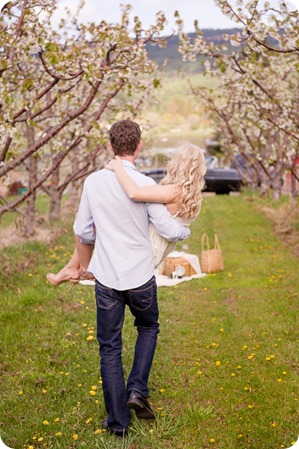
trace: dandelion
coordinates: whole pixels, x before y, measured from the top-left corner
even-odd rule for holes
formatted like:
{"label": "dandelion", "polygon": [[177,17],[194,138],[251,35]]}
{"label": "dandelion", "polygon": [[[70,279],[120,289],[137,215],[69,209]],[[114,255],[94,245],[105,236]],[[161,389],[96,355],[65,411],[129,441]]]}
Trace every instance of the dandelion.
{"label": "dandelion", "polygon": [[28,446],[28,448],[26,449],[34,449],[34,447],[32,446]]}
{"label": "dandelion", "polygon": [[224,332],[224,328],[220,328],[220,332]]}
{"label": "dandelion", "polygon": [[88,423],[92,422],[92,418],[88,418],[85,422],[86,424],[90,424]]}
{"label": "dandelion", "polygon": [[210,438],[210,443],[215,443],[216,440],[214,438]]}
{"label": "dandelion", "polygon": [[90,390],[92,391],[89,391],[89,394],[92,396],[96,395],[96,392],[94,390]]}
{"label": "dandelion", "polygon": [[97,386],[92,386],[91,389],[93,390],[97,390]]}
{"label": "dandelion", "polygon": [[276,380],[279,382],[282,382],[282,379],[280,378]]}
{"label": "dandelion", "polygon": [[45,438],[41,437],[37,439],[38,442],[42,442],[44,439]]}
{"label": "dandelion", "polygon": [[253,405],[248,405],[248,408],[251,409],[253,408]]}
{"label": "dandelion", "polygon": [[73,440],[76,440],[80,437],[76,434],[75,434],[72,436]]}
{"label": "dandelion", "polygon": [[46,394],[47,392],[46,388],[45,390],[44,388],[42,391],[43,394]]}
{"label": "dandelion", "polygon": [[160,393],[165,393],[166,390],[163,388],[161,388],[160,391]]}
{"label": "dandelion", "polygon": [[88,341],[90,341],[94,339],[94,336],[90,335],[85,339]]}
{"label": "dandelion", "polygon": [[23,395],[23,391],[21,389],[18,394],[21,395]]}
{"label": "dandelion", "polygon": [[60,418],[58,417],[54,419],[55,424],[56,423],[60,421]]}
{"label": "dandelion", "polygon": [[46,420],[44,420],[43,423],[43,425],[49,425],[49,422]]}
{"label": "dandelion", "polygon": [[55,433],[55,436],[59,437],[62,436],[62,432],[59,432]]}
{"label": "dandelion", "polygon": [[285,371],[281,373],[284,375],[287,375],[287,372]]}
{"label": "dandelion", "polygon": [[272,427],[276,427],[278,425],[275,423],[276,422],[272,423]]}
{"label": "dandelion", "polygon": [[203,374],[203,372],[199,370],[198,373],[199,375]]}
{"label": "dandelion", "polygon": [[235,373],[231,373],[231,377],[235,377],[236,374]]}
{"label": "dandelion", "polygon": [[221,361],[216,361],[215,365],[216,363],[216,366],[220,366],[221,365]]}
{"label": "dandelion", "polygon": [[102,429],[96,429],[94,432],[95,435],[97,435],[101,433],[102,431]]}

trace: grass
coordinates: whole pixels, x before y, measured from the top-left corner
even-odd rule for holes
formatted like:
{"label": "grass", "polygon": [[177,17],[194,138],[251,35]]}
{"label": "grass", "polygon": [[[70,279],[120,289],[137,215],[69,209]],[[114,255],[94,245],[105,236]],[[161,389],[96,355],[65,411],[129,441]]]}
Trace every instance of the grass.
{"label": "grass", "polygon": [[[20,247],[5,248],[1,256],[1,265],[5,268],[0,276],[1,308],[1,436],[6,445],[15,449],[31,448],[76,449],[90,448],[119,449],[256,449],[289,448],[298,438],[298,261],[273,233],[271,222],[258,212],[254,203],[245,196],[217,196],[205,198],[201,215],[192,226],[192,235],[188,242],[190,252],[200,254],[202,233],[207,232],[211,240],[217,232],[224,257],[225,271],[170,288],[159,288],[161,332],[150,380],[151,401],[157,414],[156,422],[142,422],[133,417],[131,430],[127,439],[117,440],[101,430],[101,423],[105,416],[99,372],[98,349],[95,336],[95,313],[93,288],[78,286],[68,292],[66,284],[55,289],[44,281],[46,272],[59,269],[69,257],[72,249],[71,230],[50,248],[38,243],[28,243]],[[130,369],[135,336],[132,319],[128,312],[124,327],[123,359],[126,375]]]}

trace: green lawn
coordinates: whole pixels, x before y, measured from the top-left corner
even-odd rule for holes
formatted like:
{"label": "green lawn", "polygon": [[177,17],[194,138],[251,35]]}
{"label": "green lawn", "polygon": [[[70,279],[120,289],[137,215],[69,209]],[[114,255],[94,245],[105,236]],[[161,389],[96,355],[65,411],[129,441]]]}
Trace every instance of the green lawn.
{"label": "green lawn", "polygon": [[[192,237],[188,240],[190,253],[200,254],[202,233],[207,232],[211,238],[217,232],[223,252],[225,268],[223,272],[181,284],[176,287],[159,289],[161,331],[150,381],[151,401],[158,418],[155,422],[142,422],[133,417],[131,432],[123,442],[100,430],[105,415],[99,373],[98,349],[95,334],[95,313],[93,287],[76,286],[69,292],[66,284],[56,288],[46,283],[44,274],[61,267],[68,258],[72,249],[71,229],[51,248],[39,243],[29,243],[18,248],[7,248],[0,255],[2,271],[0,277],[1,299],[1,436],[6,445],[15,449],[31,448],[76,449],[210,449],[273,449],[290,447],[298,439],[298,294],[299,288],[298,261],[273,233],[271,223],[256,210],[255,202],[245,196],[217,196],[205,198],[201,214],[192,227]],[[123,358],[126,374],[130,368],[135,336],[131,318],[128,312],[124,329]]]}

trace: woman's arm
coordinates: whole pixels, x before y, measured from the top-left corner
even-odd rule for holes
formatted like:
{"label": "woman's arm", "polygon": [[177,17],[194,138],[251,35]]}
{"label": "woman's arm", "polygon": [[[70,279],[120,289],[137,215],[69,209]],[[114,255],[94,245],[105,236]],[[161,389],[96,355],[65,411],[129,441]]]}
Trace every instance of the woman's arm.
{"label": "woman's arm", "polygon": [[149,202],[162,203],[166,204],[171,203],[175,200],[178,195],[178,190],[176,185],[160,185],[138,186],[130,177],[126,172],[122,165],[121,159],[117,156],[105,166],[107,168],[114,171],[119,182],[129,198],[136,202]]}

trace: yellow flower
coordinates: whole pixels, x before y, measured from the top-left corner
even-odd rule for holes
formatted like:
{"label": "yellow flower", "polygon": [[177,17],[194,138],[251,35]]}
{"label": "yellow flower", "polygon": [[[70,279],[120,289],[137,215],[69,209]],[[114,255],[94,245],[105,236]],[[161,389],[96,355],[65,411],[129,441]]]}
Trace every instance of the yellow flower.
{"label": "yellow flower", "polygon": [[231,377],[235,377],[235,373],[231,373]]}
{"label": "yellow flower", "polygon": [[34,447],[32,446],[28,446],[28,448],[26,449],[34,449]]}
{"label": "yellow flower", "polygon": [[96,395],[96,392],[93,390],[92,390],[88,393],[92,396]]}
{"label": "yellow flower", "polygon": [[248,408],[251,409],[253,408],[253,405],[248,405]]}
{"label": "yellow flower", "polygon": [[91,389],[93,390],[97,390],[97,386],[92,386]]}
{"label": "yellow flower", "polygon": [[40,442],[44,440],[43,436],[42,438],[41,436],[40,439],[39,437],[37,441]]}
{"label": "yellow flower", "polygon": [[42,391],[43,394],[46,394],[47,392],[46,388],[45,390],[44,388]]}
{"label": "yellow flower", "polygon": [[213,443],[215,442],[215,439],[214,438],[210,438],[210,442]]}
{"label": "yellow flower", "polygon": [[164,387],[163,389],[162,387],[160,390],[160,393],[164,393],[165,391]]}
{"label": "yellow flower", "polygon": [[92,420],[92,418],[88,418],[85,422],[87,424],[89,424]]}
{"label": "yellow flower", "polygon": [[46,420],[44,420],[43,423],[43,425],[49,425],[49,422]]}
{"label": "yellow flower", "polygon": [[221,361],[216,361],[215,365],[216,363],[216,366],[220,366],[221,365]]}
{"label": "yellow flower", "polygon": [[58,417],[54,419],[54,422],[59,422],[60,420],[60,418]]}
{"label": "yellow flower", "polygon": [[202,371],[199,370],[198,373],[200,376],[202,373]]}
{"label": "yellow flower", "polygon": [[21,389],[19,392],[19,395],[23,395],[23,391]]}
{"label": "yellow flower", "polygon": [[91,335],[90,335],[85,339],[88,341],[90,341],[94,339],[95,338]]}
{"label": "yellow flower", "polygon": [[282,379],[280,378],[276,380],[279,382],[282,382]]}
{"label": "yellow flower", "polygon": [[102,431],[102,429],[96,429],[94,432],[95,435],[97,435],[101,433]]}
{"label": "yellow flower", "polygon": [[80,437],[76,434],[75,434],[72,436],[73,440],[76,440]]}
{"label": "yellow flower", "polygon": [[55,432],[55,436],[60,437],[58,436],[62,436],[62,433],[61,432],[57,432],[56,434]]}

